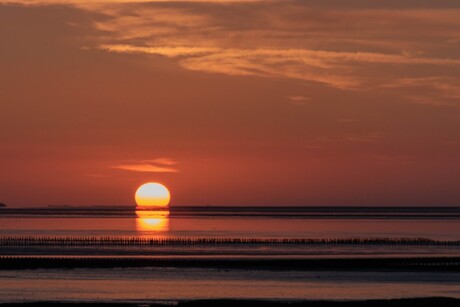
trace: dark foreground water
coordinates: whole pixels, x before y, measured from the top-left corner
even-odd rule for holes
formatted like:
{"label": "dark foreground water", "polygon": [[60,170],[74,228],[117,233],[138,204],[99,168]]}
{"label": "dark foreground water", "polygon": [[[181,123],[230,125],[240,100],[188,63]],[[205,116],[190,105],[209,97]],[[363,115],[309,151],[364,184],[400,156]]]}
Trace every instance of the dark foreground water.
{"label": "dark foreground water", "polygon": [[[169,211],[135,211],[128,208],[52,208],[34,209],[0,209],[0,302],[43,301],[173,301],[195,299],[220,299],[225,298],[290,300],[323,299],[378,299],[439,296],[460,298],[460,208],[454,208],[227,208],[175,208]],[[331,259],[336,262],[310,262],[318,260]],[[65,264],[66,259],[73,259],[70,266]]]}

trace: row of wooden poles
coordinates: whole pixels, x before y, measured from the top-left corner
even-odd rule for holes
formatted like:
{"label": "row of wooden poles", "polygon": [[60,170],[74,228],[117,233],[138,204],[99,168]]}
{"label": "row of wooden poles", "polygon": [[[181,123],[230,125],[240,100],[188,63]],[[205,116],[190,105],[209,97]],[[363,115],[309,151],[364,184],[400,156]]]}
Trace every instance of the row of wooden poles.
{"label": "row of wooden poles", "polygon": [[0,246],[24,246],[39,245],[66,246],[103,245],[121,245],[125,246],[146,245],[215,245],[220,244],[224,245],[235,244],[259,244],[263,245],[274,244],[322,245],[329,245],[333,244],[340,245],[410,245],[433,246],[460,246],[460,241],[449,241],[435,240],[424,238],[156,238],[134,237],[105,237],[83,236],[68,236],[64,237],[58,236],[0,236]]}

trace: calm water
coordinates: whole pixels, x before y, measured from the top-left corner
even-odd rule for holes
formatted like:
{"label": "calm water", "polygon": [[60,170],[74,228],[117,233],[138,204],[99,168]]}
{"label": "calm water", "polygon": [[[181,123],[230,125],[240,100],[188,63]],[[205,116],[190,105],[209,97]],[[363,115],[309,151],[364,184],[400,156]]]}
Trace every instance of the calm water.
{"label": "calm water", "polygon": [[[136,212],[122,208],[94,208],[90,209],[72,208],[47,208],[43,209],[4,209],[0,211],[0,237],[131,237],[172,239],[177,238],[253,238],[257,239],[278,238],[423,238],[446,241],[460,241],[460,208],[433,209],[311,208],[289,208],[285,209],[267,208],[181,208],[165,212]],[[167,268],[81,269],[65,270],[53,269],[0,271],[0,301],[43,300],[170,300],[208,298],[326,299],[350,299],[437,296],[460,297],[460,277],[458,273],[442,272],[311,272],[260,270],[183,269]],[[345,245],[329,244],[317,245],[249,244],[245,245],[207,244],[188,245],[172,244],[160,246],[0,246],[0,255],[31,256],[56,256],[191,257],[279,257],[283,258],[322,257],[352,257],[447,256],[460,255],[460,247],[389,245]]]}
{"label": "calm water", "polygon": [[135,211],[131,209],[25,209],[21,210],[11,209],[0,209],[0,235],[84,236],[144,236],[179,237],[284,238],[308,237],[321,238],[382,237],[421,237],[442,240],[460,240],[460,208],[446,208],[438,211],[425,209],[403,209],[393,208],[376,210],[355,208],[313,208],[289,208],[285,209],[263,208],[254,208],[250,210],[242,208],[231,208],[213,209],[196,207],[198,208],[177,208],[171,212],[161,211]]}

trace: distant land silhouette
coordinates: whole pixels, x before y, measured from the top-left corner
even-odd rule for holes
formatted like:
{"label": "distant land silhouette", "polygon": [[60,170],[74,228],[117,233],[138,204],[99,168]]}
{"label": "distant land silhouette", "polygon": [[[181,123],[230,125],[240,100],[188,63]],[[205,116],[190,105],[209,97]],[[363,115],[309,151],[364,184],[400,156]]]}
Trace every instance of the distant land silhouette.
{"label": "distant land silhouette", "polygon": [[3,203],[0,203],[0,208],[8,207],[7,206],[7,205]]}

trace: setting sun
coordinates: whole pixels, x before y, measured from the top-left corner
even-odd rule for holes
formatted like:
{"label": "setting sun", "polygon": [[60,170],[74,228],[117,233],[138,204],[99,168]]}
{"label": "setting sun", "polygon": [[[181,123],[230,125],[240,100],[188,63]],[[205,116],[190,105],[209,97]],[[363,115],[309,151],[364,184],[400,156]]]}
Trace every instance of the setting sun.
{"label": "setting sun", "polygon": [[153,182],[149,182],[142,185],[138,188],[135,194],[135,199],[137,206],[142,207],[167,207],[170,201],[170,193],[168,189],[162,184]]}

